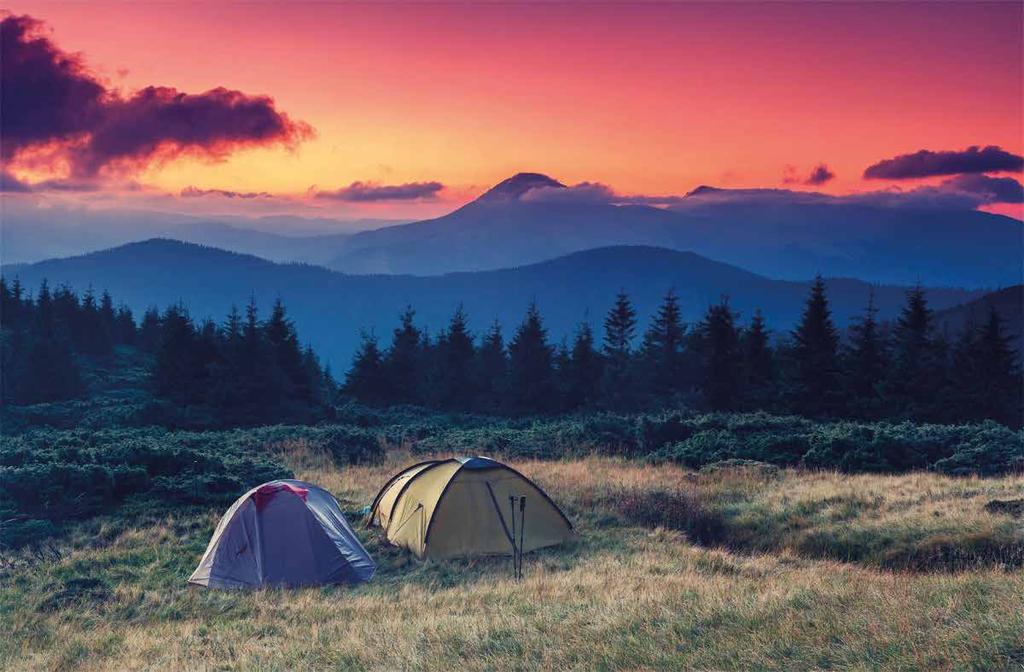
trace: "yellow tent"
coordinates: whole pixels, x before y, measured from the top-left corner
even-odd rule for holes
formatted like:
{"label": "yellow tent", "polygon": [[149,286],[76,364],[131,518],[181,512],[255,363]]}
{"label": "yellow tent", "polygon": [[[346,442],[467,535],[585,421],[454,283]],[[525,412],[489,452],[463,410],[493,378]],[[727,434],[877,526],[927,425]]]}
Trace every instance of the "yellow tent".
{"label": "yellow tent", "polygon": [[562,543],[573,535],[571,523],[546,494],[530,480],[509,466],[484,457],[472,457],[426,461],[413,465],[398,473],[384,485],[373,502],[367,523],[381,525],[391,543],[408,549],[420,559],[439,559],[478,555],[512,555],[515,549],[525,552]]}

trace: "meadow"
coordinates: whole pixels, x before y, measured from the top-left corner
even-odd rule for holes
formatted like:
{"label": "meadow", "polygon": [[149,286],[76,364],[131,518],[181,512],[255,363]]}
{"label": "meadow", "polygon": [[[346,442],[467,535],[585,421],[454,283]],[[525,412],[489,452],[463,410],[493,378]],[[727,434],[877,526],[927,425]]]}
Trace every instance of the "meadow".
{"label": "meadow", "polygon": [[[563,669],[849,669],[1008,670],[1024,666],[1024,528],[1010,512],[986,510],[989,501],[1024,498],[1024,476],[1011,474],[986,478],[922,472],[889,475],[800,470],[744,460],[723,461],[695,470],[679,464],[584,453],[550,461],[511,456],[508,461],[547,490],[574,522],[579,536],[571,545],[528,555],[522,582],[513,580],[510,560],[484,559],[422,564],[381,542],[375,530],[357,529],[379,566],[375,579],[361,586],[231,593],[185,585],[224,507],[207,503],[158,506],[130,497],[114,508],[68,525],[45,545],[4,552],[0,578],[0,616],[6,631],[0,642],[0,667],[13,670],[232,669],[448,670]],[[261,451],[299,478],[325,486],[339,498],[352,523],[390,474],[420,456],[396,446],[381,460],[347,463],[320,437],[277,431]]]}

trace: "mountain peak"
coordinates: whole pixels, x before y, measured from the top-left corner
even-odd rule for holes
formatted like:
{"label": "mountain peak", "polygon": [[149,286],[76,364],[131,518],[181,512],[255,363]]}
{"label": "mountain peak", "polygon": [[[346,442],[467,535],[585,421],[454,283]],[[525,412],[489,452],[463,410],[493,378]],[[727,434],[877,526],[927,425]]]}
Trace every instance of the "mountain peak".
{"label": "mountain peak", "polygon": [[524,194],[532,189],[543,187],[565,188],[565,185],[545,175],[538,173],[520,172],[493,187],[476,200],[486,202],[503,202],[519,200]]}

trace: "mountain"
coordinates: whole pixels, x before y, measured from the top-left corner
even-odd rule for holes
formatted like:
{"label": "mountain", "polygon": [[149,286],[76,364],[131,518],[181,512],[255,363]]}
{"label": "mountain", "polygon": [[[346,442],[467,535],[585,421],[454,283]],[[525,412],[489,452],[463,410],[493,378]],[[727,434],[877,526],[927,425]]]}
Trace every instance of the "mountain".
{"label": "mountain", "polygon": [[[554,343],[570,337],[581,320],[588,320],[597,330],[617,291],[625,290],[633,299],[644,327],[668,288],[676,289],[687,321],[696,322],[709,304],[726,295],[745,323],[757,307],[763,309],[771,329],[786,330],[800,317],[809,282],[774,280],[691,253],[641,246],[623,246],[594,249],[527,266],[491,271],[454,273],[437,276],[348,275],[318,267],[299,264],[277,264],[255,257],[170,240],[150,240],[81,256],[3,268],[4,274],[34,288],[45,278],[53,285],[64,283],[76,289],[106,289],[129,304],[139,317],[146,306],[184,302],[196,318],[212,317],[220,321],[233,304],[239,305],[254,297],[264,313],[276,298],[283,298],[300,332],[337,370],[346,368],[364,330],[371,331],[387,342],[401,310],[408,304],[417,309],[417,322],[434,332],[445,326],[454,309],[462,303],[475,333],[483,332],[497,317],[509,337],[531,301],[538,302]],[[833,279],[828,282],[835,317],[841,325],[862,311],[873,288],[881,318],[894,317],[904,300],[904,287],[873,286],[857,280]],[[933,306],[942,309],[979,297],[980,292],[939,288],[928,293]]]}
{"label": "mountain", "polygon": [[568,188],[556,180],[538,173],[519,173],[450,214],[433,219],[357,233],[345,241],[326,265],[352,273],[407,273],[424,275],[493,269],[537,262],[577,251],[612,245],[647,245],[694,252],[776,278],[803,279],[820,272],[829,276],[856,277],[874,282],[944,286],[993,287],[1021,282],[1024,228],[1019,220],[982,211],[918,204],[885,193],[861,197],[835,197],[782,190],[733,190],[699,187],[666,208],[614,202],[615,198],[596,184]]}
{"label": "mountain", "polygon": [[3,224],[0,228],[0,255],[5,263],[22,263],[80,254],[158,237],[180,240],[259,256],[273,261],[323,263],[332,258],[352,231],[372,225],[382,225],[380,221],[350,222],[287,216],[206,218],[144,210],[93,210],[54,208],[20,207],[4,202]]}
{"label": "mountain", "polygon": [[1006,334],[1013,339],[1013,343],[1019,354],[1024,354],[1024,285],[1016,285],[986,294],[972,301],[936,312],[935,319],[938,328],[952,334],[958,333],[968,324],[972,322],[979,326],[983,325],[988,318],[990,310],[994,308],[1002,318]]}

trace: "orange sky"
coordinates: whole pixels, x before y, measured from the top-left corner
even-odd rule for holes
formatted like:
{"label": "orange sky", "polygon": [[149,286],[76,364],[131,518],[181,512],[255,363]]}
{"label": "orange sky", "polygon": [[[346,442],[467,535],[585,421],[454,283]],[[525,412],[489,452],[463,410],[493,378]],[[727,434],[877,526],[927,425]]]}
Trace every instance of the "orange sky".
{"label": "orange sky", "polygon": [[16,2],[5,7],[48,22],[56,45],[78,53],[112,85],[128,91],[156,83],[195,93],[219,86],[273,96],[280,110],[315,127],[317,136],[291,153],[279,147],[240,151],[219,164],[187,158],[144,171],[139,182],[176,193],[186,186],[301,195],[312,185],[331,190],[358,180],[392,184],[436,180],[447,185],[443,203],[365,206],[359,212],[373,216],[411,216],[438,212],[520,169],[543,172],[567,182],[600,181],[628,194],[681,194],[700,184],[735,187],[780,187],[787,165],[804,175],[822,161],[838,176],[819,189],[833,194],[888,187],[888,183],[860,179],[865,167],[883,158],[924,149],[952,150],[974,145],[998,145],[1013,153],[1022,153],[1022,4],[1014,2],[995,4],[798,4],[493,5],[153,4]]}

